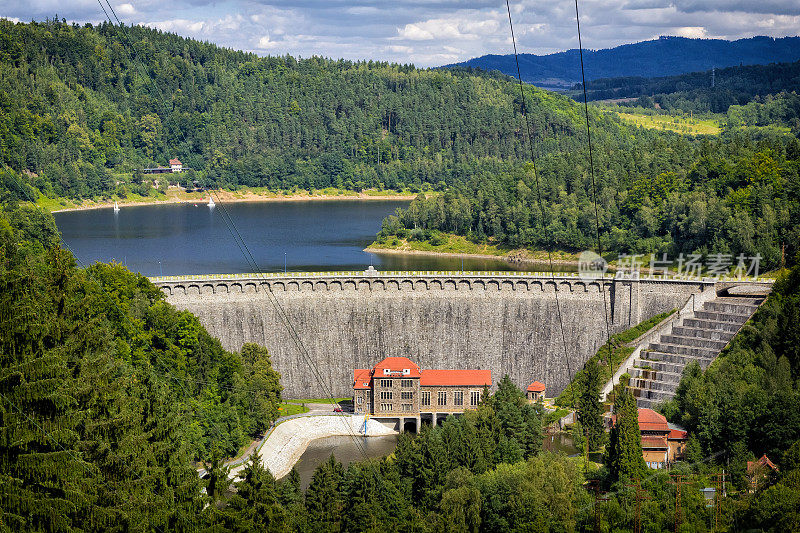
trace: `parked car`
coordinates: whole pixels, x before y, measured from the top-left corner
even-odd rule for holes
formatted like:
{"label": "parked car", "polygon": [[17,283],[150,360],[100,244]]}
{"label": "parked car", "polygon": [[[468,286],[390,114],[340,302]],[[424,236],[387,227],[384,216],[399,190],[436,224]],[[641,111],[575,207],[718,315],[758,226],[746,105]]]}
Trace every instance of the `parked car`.
{"label": "parked car", "polygon": [[343,412],[343,410],[340,406],[336,406],[333,410],[334,412],[339,413]]}

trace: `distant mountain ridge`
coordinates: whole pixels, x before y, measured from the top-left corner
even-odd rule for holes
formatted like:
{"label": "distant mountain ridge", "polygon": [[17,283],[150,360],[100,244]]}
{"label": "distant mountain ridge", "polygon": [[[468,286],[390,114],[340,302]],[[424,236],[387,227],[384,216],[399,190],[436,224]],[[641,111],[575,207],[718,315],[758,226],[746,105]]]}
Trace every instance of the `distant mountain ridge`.
{"label": "distant mountain ridge", "polygon": [[[587,81],[602,78],[638,76],[645,77],[663,77],[732,66],[766,64],[777,62],[792,62],[800,60],[800,37],[775,38],[760,36],[732,41],[717,39],[696,39],[680,37],[663,36],[657,39],[600,50],[583,50]],[[541,56],[530,54],[520,54],[520,68],[523,80],[545,87],[568,87],[580,80],[580,62],[578,49]],[[468,67],[499,71],[511,76],[516,76],[516,67],[513,54],[503,55],[492,54],[471,59],[461,63],[446,65],[441,68]]]}

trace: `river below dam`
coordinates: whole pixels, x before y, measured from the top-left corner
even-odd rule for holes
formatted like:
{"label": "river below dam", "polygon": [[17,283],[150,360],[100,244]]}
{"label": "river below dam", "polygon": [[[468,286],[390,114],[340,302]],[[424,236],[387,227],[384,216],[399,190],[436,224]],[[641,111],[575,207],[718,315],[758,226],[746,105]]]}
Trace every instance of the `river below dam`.
{"label": "river below dam", "polygon": [[[300,477],[302,490],[306,490],[311,481],[315,469],[332,455],[346,467],[352,462],[365,461],[365,455],[370,459],[382,458],[393,453],[397,443],[398,435],[387,435],[374,437],[331,436],[314,440],[310,443],[294,467]],[[358,444],[353,440],[358,438]]]}
{"label": "river below dam", "polygon": [[[358,445],[352,436],[334,436],[317,439],[311,442],[294,467],[299,474],[302,489],[306,490],[313,476],[315,469],[332,455],[346,467],[352,462],[365,461],[364,455],[371,459],[378,459],[392,454],[397,444],[398,435],[388,435],[376,437],[357,437]],[[575,455],[578,451],[575,447],[570,436],[561,432],[552,436],[544,436],[542,451]]]}
{"label": "river below dam", "polygon": [[[391,200],[330,200],[326,201],[257,202],[230,203],[212,208],[200,203],[122,207],[117,214],[111,208],[62,212],[53,214],[63,239],[83,264],[116,261],[147,276],[254,272],[255,268],[245,257],[232,235],[227,215],[262,272],[363,270],[372,265],[379,270],[461,270],[462,258],[452,256],[366,253],[362,250],[373,242],[384,218],[410,202]],[[543,264],[512,265],[500,259],[463,258],[463,269],[468,270],[543,270]]]}

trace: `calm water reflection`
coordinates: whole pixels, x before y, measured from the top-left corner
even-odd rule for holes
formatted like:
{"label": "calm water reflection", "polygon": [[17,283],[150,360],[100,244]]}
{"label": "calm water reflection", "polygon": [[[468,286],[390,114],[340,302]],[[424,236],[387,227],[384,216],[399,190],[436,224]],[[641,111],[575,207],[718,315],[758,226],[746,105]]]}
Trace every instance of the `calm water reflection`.
{"label": "calm water reflection", "polygon": [[390,455],[394,450],[397,444],[398,435],[388,435],[377,437],[357,437],[359,446],[363,447],[364,452],[356,444],[352,436],[332,436],[312,441],[295,466],[300,477],[302,490],[306,490],[316,468],[333,454],[337,460],[346,466],[353,462],[365,461],[364,454],[371,458],[378,458]]}
{"label": "calm water reflection", "polygon": [[[224,206],[261,271],[267,272],[300,271],[362,270],[372,264],[379,270],[461,270],[462,260],[456,257],[364,253],[363,249],[373,241],[384,217],[407,205],[408,201],[343,201],[239,203]],[[219,205],[213,209],[199,203],[124,207],[115,215],[111,208],[57,213],[55,219],[64,240],[83,263],[118,261],[147,276],[165,275],[254,272],[235,242]],[[523,267],[514,267],[501,260],[465,258],[462,267],[467,270],[543,270],[542,265],[527,264]]]}

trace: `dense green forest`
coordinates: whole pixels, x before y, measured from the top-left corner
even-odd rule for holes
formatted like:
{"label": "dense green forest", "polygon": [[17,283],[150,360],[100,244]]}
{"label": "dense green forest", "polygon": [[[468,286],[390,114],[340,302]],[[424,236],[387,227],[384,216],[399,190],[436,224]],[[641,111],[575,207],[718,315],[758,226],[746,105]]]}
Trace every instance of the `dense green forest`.
{"label": "dense green forest", "polygon": [[250,438],[260,434],[277,418],[281,387],[267,351],[258,345],[245,345],[240,353],[225,352],[190,313],[176,311],[147,279],[113,263],[77,268],[72,254],[62,248],[52,215],[30,205],[5,202],[0,209],[0,473],[0,530],[64,531],[85,526],[92,530],[191,529],[203,503],[194,462],[235,455]]}
{"label": "dense green forest", "polygon": [[[751,101],[757,96],[763,97],[784,92],[790,93],[800,91],[800,60],[792,63],[775,63],[767,65],[736,66],[720,69],[670,76],[651,78],[633,77],[596,79],[587,84],[587,97],[591,100],[626,98],[641,98],[636,104],[652,107],[657,103],[662,110],[671,111],[725,113],[731,105],[743,105]],[[578,85],[569,93],[579,100],[583,98],[582,87]]]}
{"label": "dense green forest", "polygon": [[[598,208],[601,239],[605,251],[640,254],[667,253],[674,258],[680,253],[761,254],[764,267],[773,268],[794,257],[800,243],[800,142],[792,136],[777,134],[756,135],[737,131],[715,138],[704,139],[686,148],[681,163],[670,159],[680,154],[667,141],[657,142],[646,153],[628,152],[608,154],[609,164],[598,163]],[[546,156],[537,161],[545,216],[543,224],[532,167],[505,169],[493,176],[477,175],[443,195],[416,198],[409,207],[386,219],[378,236],[378,243],[395,238],[429,239],[434,231],[457,233],[478,241],[489,239],[515,247],[550,248],[573,250],[593,249],[596,235],[592,190],[585,182],[586,163],[581,152]],[[651,171],[631,174],[617,165],[620,158],[649,159]],[[553,171],[556,159],[569,161],[568,170]]]}
{"label": "dense green forest", "polygon": [[[586,469],[583,459],[542,451],[542,407],[526,401],[524,395],[506,376],[478,409],[412,436],[402,435],[395,453],[384,459],[344,467],[332,459],[318,468],[307,490],[301,490],[296,472],[279,482],[252,460],[232,492],[219,459],[236,447],[240,435],[258,433],[274,418],[281,389],[265,349],[249,344],[239,353],[224,352],[190,316],[166,305],[155,286],[115,264],[78,269],[70,253],[60,248],[52,216],[32,206],[6,203],[0,213],[0,527],[4,531],[197,531],[585,531],[600,523],[602,530],[634,531],[639,504],[644,531],[663,531],[675,527],[676,490],[670,474],[686,475],[693,485],[684,487],[681,498],[681,531],[709,531],[713,518],[699,490],[725,465],[732,483],[722,504],[723,531],[788,531],[800,525],[800,419],[798,415],[800,266],[778,281],[771,297],[723,356],[703,375],[695,368],[683,379],[676,399],[664,412],[691,428],[689,461],[668,472],[644,470],[633,399],[623,391],[614,399],[618,422],[608,439],[603,467]],[[744,461],[765,452],[781,467],[776,480],[752,495],[745,491]],[[191,463],[193,458],[211,459],[210,479],[201,481]],[[633,481],[638,477],[649,499],[637,502]],[[591,486],[608,492],[597,507]]]}
{"label": "dense green forest", "polygon": [[[1,20],[0,35],[0,159],[20,181],[46,195],[79,198],[125,193],[124,187],[137,187],[141,175],[128,184],[120,174],[178,157],[184,165],[201,172],[194,177],[207,184],[226,187],[265,186],[276,189],[337,187],[351,189],[374,187],[404,189],[442,188],[471,176],[477,167],[487,173],[526,156],[517,86],[504,77],[416,69],[409,65],[311,58],[297,61],[291,56],[262,58],[142,27],[71,25],[58,21],[24,24]],[[573,137],[578,130],[579,108],[570,100],[530,88],[529,99],[537,133]],[[5,174],[2,183],[12,192],[19,185]],[[598,121],[618,132],[619,126],[599,117]]]}

